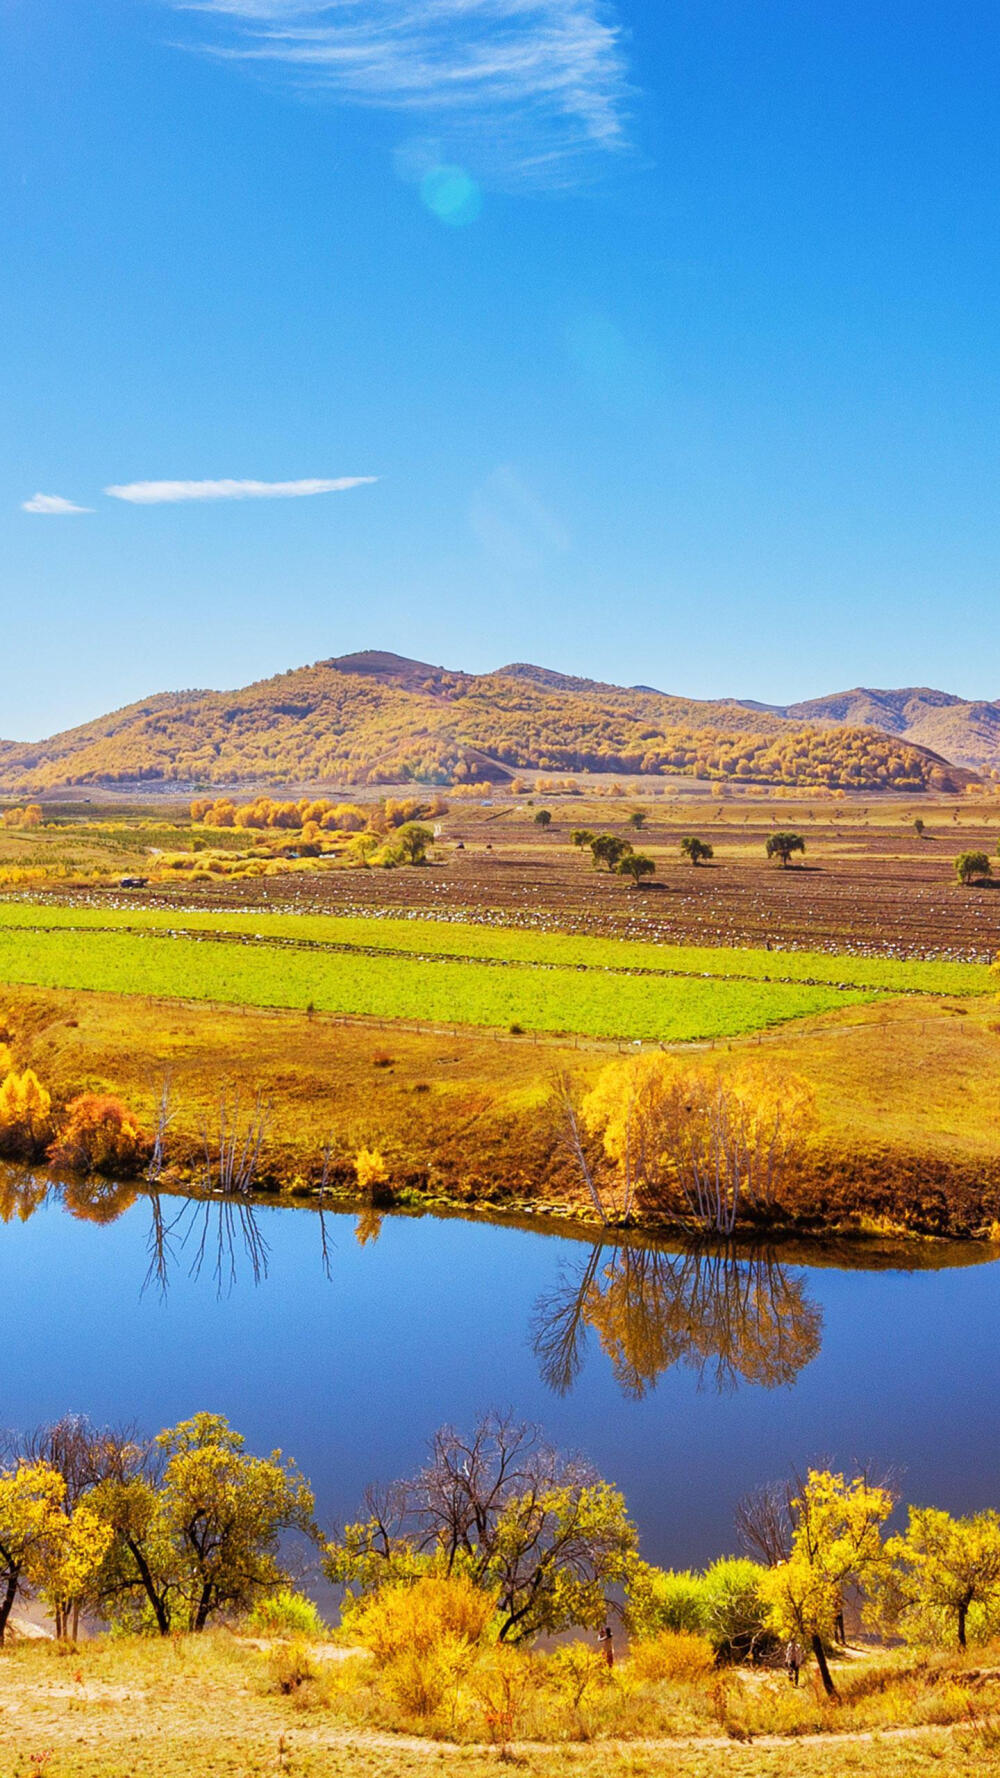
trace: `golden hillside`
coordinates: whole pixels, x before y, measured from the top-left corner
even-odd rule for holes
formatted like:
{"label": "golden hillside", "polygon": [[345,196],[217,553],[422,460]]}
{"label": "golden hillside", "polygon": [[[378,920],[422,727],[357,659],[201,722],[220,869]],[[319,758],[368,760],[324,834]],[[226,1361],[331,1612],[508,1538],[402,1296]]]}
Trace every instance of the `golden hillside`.
{"label": "golden hillside", "polygon": [[747,705],[747,710],[762,710],[807,724],[874,727],[941,754],[951,762],[976,772],[985,768],[995,771],[1000,767],[1000,701],[974,701],[926,687],[891,690],[860,688],[783,707]]}
{"label": "golden hillside", "polygon": [[904,790],[960,788],[970,774],[951,768],[939,755],[873,729],[812,723],[727,701],[704,702],[577,679],[521,664],[476,676],[374,652],[321,662],[230,692],[194,691],[159,695],[37,744],[0,743],[0,790],[10,795],[80,786],[343,784],[501,780],[520,770],[674,774],[752,783]]}

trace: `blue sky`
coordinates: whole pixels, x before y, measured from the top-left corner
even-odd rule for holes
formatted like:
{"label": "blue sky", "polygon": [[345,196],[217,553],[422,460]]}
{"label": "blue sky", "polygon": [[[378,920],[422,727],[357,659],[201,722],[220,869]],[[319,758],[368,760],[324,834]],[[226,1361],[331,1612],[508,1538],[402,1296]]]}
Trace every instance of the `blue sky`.
{"label": "blue sky", "polygon": [[[336,6],[281,0],[0,0],[0,736],[33,738],[159,689],[237,685],[286,667],[371,645],[479,671],[515,658],[685,693],[787,700],[857,684],[931,683],[976,696],[1000,695],[1000,327],[1000,25],[995,4],[778,0],[340,0]],[[91,511],[24,510],[38,494]],[[356,482],[321,493],[287,484]]]}

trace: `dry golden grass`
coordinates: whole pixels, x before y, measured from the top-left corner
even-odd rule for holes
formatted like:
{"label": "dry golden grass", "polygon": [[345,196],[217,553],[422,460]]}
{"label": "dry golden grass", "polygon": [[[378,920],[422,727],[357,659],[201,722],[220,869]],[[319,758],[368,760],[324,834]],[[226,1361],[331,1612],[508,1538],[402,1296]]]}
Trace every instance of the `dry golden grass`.
{"label": "dry golden grass", "polygon": [[148,1121],[167,1080],[176,1117],[170,1132],[175,1149],[198,1149],[200,1129],[217,1117],[220,1094],[238,1081],[247,1100],[260,1091],[272,1104],[267,1158],[275,1176],[292,1189],[319,1174],[323,1146],[330,1141],[344,1176],[353,1177],[353,1158],[361,1147],[382,1150],[394,1181],[419,1180],[426,1192],[470,1200],[493,1192],[536,1197],[540,1177],[554,1194],[573,1195],[570,1170],[555,1156],[551,1121],[541,1114],[553,1071],[569,1059],[588,1072],[606,1058],[524,1041],[499,1042],[474,1034],[429,1036],[388,1025],[343,1024],[298,1013],[242,1012],[195,1004],[171,1004],[105,995],[6,988],[0,991],[0,1022],[13,1031],[18,1058],[29,1059],[60,1101],[83,1091],[115,1090]]}
{"label": "dry golden grass", "polygon": [[[802,1731],[780,1740],[765,1728],[762,1742],[748,1741],[735,1711],[727,1723],[708,1719],[695,1734],[604,1739],[516,1742],[507,1750],[368,1728],[353,1721],[335,1689],[307,1697],[283,1695],[272,1687],[267,1652],[222,1633],[163,1642],[101,1639],[62,1651],[50,1644],[18,1644],[0,1653],[0,1778],[204,1778],[271,1778],[408,1778],[412,1773],[484,1774],[507,1765],[532,1777],[713,1778],[722,1773],[740,1778],[832,1778],[920,1778],[932,1772],[959,1778],[1000,1770],[1000,1739],[991,1726],[994,1703],[989,1688],[953,1685],[953,1697],[929,1728],[912,1698],[894,1713],[892,1688],[881,1693],[882,1712],[867,1725],[849,1703],[838,1713],[828,1711],[818,1734]],[[310,1650],[314,1668],[332,1673],[336,1664],[328,1648]],[[818,1709],[813,1699],[801,1698],[803,1718]]]}

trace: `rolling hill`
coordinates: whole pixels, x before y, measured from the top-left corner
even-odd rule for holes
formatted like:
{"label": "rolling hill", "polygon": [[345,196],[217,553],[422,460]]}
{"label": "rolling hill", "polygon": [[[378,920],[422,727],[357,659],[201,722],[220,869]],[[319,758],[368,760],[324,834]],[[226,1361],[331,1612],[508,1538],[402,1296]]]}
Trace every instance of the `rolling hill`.
{"label": "rolling hill", "polygon": [[549,772],[676,773],[740,782],[867,789],[958,789],[971,778],[928,747],[879,731],[876,725],[746,706],[734,700],[700,701],[675,697],[645,687],[623,688],[517,662],[478,676],[376,650],[322,661],[231,692],[198,690],[160,694],[36,744],[0,742],[0,791],[10,796],[54,792],[79,786],[158,787],[501,781],[521,770]]}
{"label": "rolling hill", "polygon": [[970,701],[948,693],[923,687],[888,690],[862,688],[785,706],[764,705],[747,702],[744,707],[754,712],[776,715],[798,722],[873,727],[941,753],[955,764],[974,770],[1000,768],[1000,701]]}

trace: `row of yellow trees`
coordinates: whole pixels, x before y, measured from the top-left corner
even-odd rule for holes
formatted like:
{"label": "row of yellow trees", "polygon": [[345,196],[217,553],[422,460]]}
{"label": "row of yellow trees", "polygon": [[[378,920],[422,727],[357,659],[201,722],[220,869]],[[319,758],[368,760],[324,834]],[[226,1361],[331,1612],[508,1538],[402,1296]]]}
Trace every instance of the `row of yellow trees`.
{"label": "row of yellow trees", "polygon": [[190,805],[191,820],[209,827],[257,830],[326,831],[360,832],[366,830],[383,833],[412,821],[446,813],[447,804],[439,795],[428,798],[387,798],[366,808],[354,802],[334,802],[325,798],[302,798],[296,801],[281,801],[261,794],[247,803],[237,804],[230,798],[193,800]]}
{"label": "row of yellow trees", "polygon": [[368,1495],[368,1515],[328,1542],[317,1530],[312,1490],[280,1451],[259,1459],[221,1416],[201,1413],[147,1441],[132,1431],[97,1431],[73,1416],[22,1441],[0,1468],[0,1642],[17,1600],[33,1594],[49,1605],[60,1636],[74,1634],[82,1612],[132,1630],[199,1632],[215,1619],[236,1620],[290,1584],[278,1558],[282,1539],[293,1530],[319,1545],[325,1574],[345,1590],[343,1611],[351,1634],[368,1644],[421,1623],[447,1638],[462,1622],[465,1635],[517,1646],[576,1627],[594,1629],[618,1608],[634,1641],[693,1635],[710,1641],[719,1659],[753,1659],[785,1642],[813,1652],[826,1693],[836,1695],[828,1651],[842,1636],[846,1600],[860,1607],[872,1626],[922,1644],[966,1645],[1000,1628],[1000,1516],[993,1510],[958,1519],[939,1509],[910,1507],[906,1528],[884,1536],[896,1500],[890,1487],[867,1478],[811,1468],[774,1509],[774,1494],[743,1507],[742,1529],[766,1560],[723,1558],[702,1576],[670,1574],[643,1561],[623,1496],[579,1458],[559,1455],[532,1426],[491,1412],[466,1437],[446,1426],[433,1437],[425,1464],[412,1478]]}
{"label": "row of yellow trees", "polygon": [[71,1416],[29,1437],[0,1471],[0,1643],[17,1600],[35,1596],[47,1604],[61,1638],[76,1633],[82,1612],[132,1630],[203,1630],[219,1616],[238,1616],[288,1583],[277,1559],[280,1539],[292,1529],[312,1533],[313,1496],[297,1471],[276,1452],[265,1460],[246,1453],[243,1439],[222,1417],[201,1413],[147,1441],[132,1432],[95,1431],[83,1420]]}

